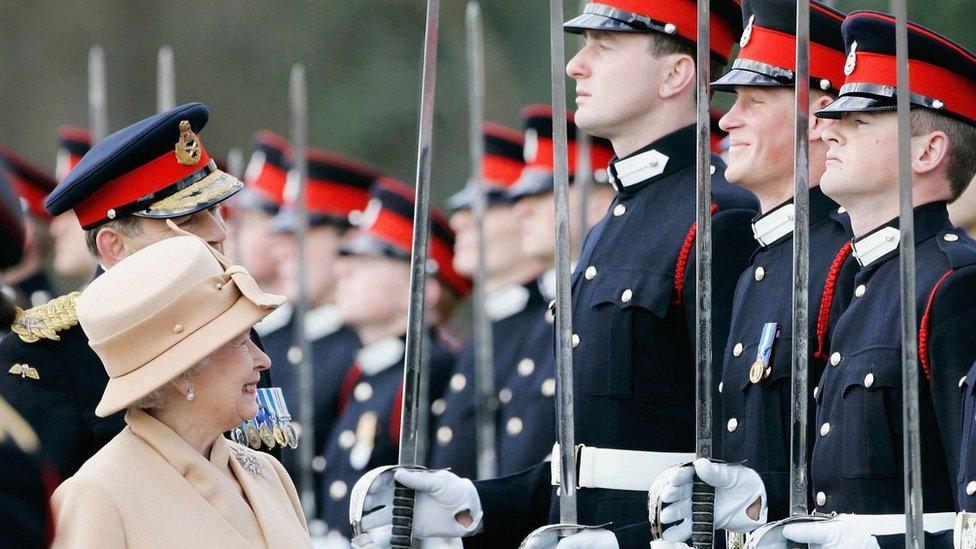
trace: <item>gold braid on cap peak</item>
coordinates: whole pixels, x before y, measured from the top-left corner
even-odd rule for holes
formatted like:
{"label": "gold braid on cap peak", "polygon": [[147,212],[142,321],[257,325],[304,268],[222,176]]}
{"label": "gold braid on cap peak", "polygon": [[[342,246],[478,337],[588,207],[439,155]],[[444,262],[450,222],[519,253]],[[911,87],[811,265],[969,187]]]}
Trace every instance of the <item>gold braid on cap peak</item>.
{"label": "gold braid on cap peak", "polygon": [[223,172],[216,171],[213,178],[206,178],[150,205],[148,209],[152,211],[180,211],[198,206],[206,203],[225,194],[235,188],[242,185],[237,179]]}
{"label": "gold braid on cap peak", "polygon": [[76,309],[76,300],[82,294],[76,291],[56,298],[45,304],[26,310],[16,308],[16,316],[11,328],[25,343],[32,343],[44,339],[59,341],[60,337],[57,332],[68,329],[78,324]]}

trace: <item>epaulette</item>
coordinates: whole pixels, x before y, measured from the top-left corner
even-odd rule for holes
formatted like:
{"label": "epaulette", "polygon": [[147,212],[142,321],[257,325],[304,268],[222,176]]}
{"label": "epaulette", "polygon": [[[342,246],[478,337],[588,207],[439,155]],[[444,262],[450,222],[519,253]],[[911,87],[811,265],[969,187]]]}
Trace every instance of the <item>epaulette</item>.
{"label": "epaulette", "polygon": [[937,237],[937,241],[939,248],[946,257],[951,268],[957,269],[976,264],[976,243],[961,229],[956,228],[940,233]]}
{"label": "epaulette", "polygon": [[26,420],[22,417],[4,400],[0,397],[0,443],[5,442],[8,437],[24,452],[30,454],[36,453],[39,449],[40,444],[36,433]]}
{"label": "epaulette", "polygon": [[76,301],[81,292],[72,292],[54,299],[45,304],[25,310],[17,308],[14,322],[10,329],[19,336],[21,340],[27,343],[32,343],[44,339],[59,341],[61,337],[56,333],[75,326],[78,322],[76,311]]}

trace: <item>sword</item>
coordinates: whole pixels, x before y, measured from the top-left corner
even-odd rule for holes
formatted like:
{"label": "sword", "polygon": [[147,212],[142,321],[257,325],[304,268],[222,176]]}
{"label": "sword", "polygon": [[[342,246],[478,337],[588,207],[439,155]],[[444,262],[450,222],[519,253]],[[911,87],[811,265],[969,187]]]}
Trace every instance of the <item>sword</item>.
{"label": "sword", "polygon": [[88,92],[90,127],[94,144],[101,141],[108,135],[108,126],[106,100],[106,76],[104,50],[99,44],[90,48],[88,65],[89,83]]}
{"label": "sword", "polygon": [[896,19],[897,100],[900,216],[899,223],[901,234],[899,245],[899,260],[901,287],[901,309],[902,369],[904,397],[903,411],[904,475],[906,530],[905,547],[924,549],[923,509],[922,503],[918,381],[918,358],[915,297],[916,282],[911,169],[909,79],[907,20],[907,0],[890,0],[890,8]]}
{"label": "sword", "polygon": [[469,104],[469,151],[471,172],[467,185],[472,197],[472,208],[477,234],[477,261],[472,298],[474,316],[476,413],[477,435],[477,472],[479,480],[497,476],[496,434],[496,417],[498,402],[495,395],[492,338],[492,327],[485,310],[487,276],[486,267],[486,248],[484,224],[486,201],[483,176],[484,140],[482,133],[484,106],[484,50],[482,20],[480,5],[476,0],[472,0],[467,3],[466,16]]}
{"label": "sword", "polygon": [[[308,107],[307,88],[304,66],[296,63],[291,70],[289,91],[294,165],[290,176],[297,178],[295,237],[298,255],[298,297],[295,309],[295,325],[293,335],[293,345],[289,351],[289,361],[298,366],[299,398],[298,416],[301,420],[301,425],[311,433],[314,427],[312,398],[313,382],[310,346],[305,331],[305,318],[308,307],[307,288],[307,263],[305,245],[309,222],[306,199],[308,172],[307,156],[308,118]],[[298,455],[301,489],[301,501],[308,521],[316,516],[312,469],[311,465],[314,449],[310,439],[298,447]]]}
{"label": "sword", "polygon": [[[402,407],[398,462],[400,466],[418,465],[420,461],[418,438],[419,416],[418,402],[422,380],[421,372],[425,326],[424,320],[428,246],[431,156],[440,0],[427,0],[422,76],[416,182],[416,197],[413,224],[408,330],[406,340]],[[397,484],[394,493],[391,548],[410,548],[412,543],[412,526],[415,495],[413,490]]]}
{"label": "sword", "polygon": [[161,47],[158,53],[157,76],[157,108],[158,112],[162,112],[172,109],[176,107],[176,93],[175,70],[174,58],[172,48],[167,45]]}
{"label": "sword", "polygon": [[[697,71],[696,94],[697,116],[696,168],[697,180],[696,203],[696,333],[695,337],[696,353],[696,453],[697,457],[712,458],[712,396],[711,269],[711,163],[709,97],[710,67],[710,0],[697,0],[697,46],[696,67]],[[714,488],[695,476],[692,497],[692,533],[691,544],[694,549],[713,548],[714,530]]]}
{"label": "sword", "polygon": [[[808,317],[809,279],[809,110],[810,93],[809,58],[810,36],[810,0],[797,0],[796,29],[794,192],[793,283],[792,398],[790,497],[790,514],[796,516],[805,516],[808,511],[807,431],[808,427],[808,347],[809,321]],[[803,545],[790,542],[790,548],[798,548]]]}

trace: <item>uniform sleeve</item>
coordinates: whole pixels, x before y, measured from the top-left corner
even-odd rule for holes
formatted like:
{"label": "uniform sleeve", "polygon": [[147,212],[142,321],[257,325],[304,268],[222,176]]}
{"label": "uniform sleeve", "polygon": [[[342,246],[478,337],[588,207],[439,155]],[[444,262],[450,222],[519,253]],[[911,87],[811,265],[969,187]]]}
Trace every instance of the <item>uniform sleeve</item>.
{"label": "uniform sleeve", "polygon": [[959,380],[966,375],[976,359],[976,307],[976,266],[969,266],[952,273],[937,291],[930,314],[927,330],[927,354],[931,372],[929,381],[936,418],[939,424],[950,473],[953,477],[958,470],[961,439],[961,403],[959,387]]}
{"label": "uniform sleeve", "polygon": [[[934,533],[925,532],[925,547],[928,549],[953,549],[953,532],[950,530]],[[882,536],[875,536],[881,549],[903,549],[906,547],[904,535],[886,535]]]}
{"label": "uniform sleeve", "polygon": [[297,517],[306,531],[308,530],[304,512],[301,506],[300,499],[294,484],[292,480],[282,464],[271,456],[266,456],[266,461],[270,463],[283,487],[292,505],[294,511]]}
{"label": "uniform sleeve", "polygon": [[543,462],[527,470],[501,478],[475,482],[484,514],[482,532],[478,535],[463,539],[465,548],[485,548],[518,547],[522,540],[535,529],[548,523],[551,496],[553,492],[549,462]]}
{"label": "uniform sleeve", "polygon": [[51,549],[84,549],[96,547],[103,549],[126,548],[124,531],[121,520],[113,503],[97,486],[69,479],[56,490],[51,500],[56,523],[55,538]]}

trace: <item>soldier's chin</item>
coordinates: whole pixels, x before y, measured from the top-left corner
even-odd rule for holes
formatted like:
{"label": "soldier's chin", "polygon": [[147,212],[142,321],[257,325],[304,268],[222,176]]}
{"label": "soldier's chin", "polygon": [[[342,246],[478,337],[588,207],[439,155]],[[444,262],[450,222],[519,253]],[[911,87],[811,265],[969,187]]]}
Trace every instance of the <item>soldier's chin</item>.
{"label": "soldier's chin", "polygon": [[601,120],[600,115],[596,112],[584,102],[574,114],[574,121],[577,126],[588,134],[598,137],[607,137],[607,132],[602,129],[605,125],[605,121]]}

